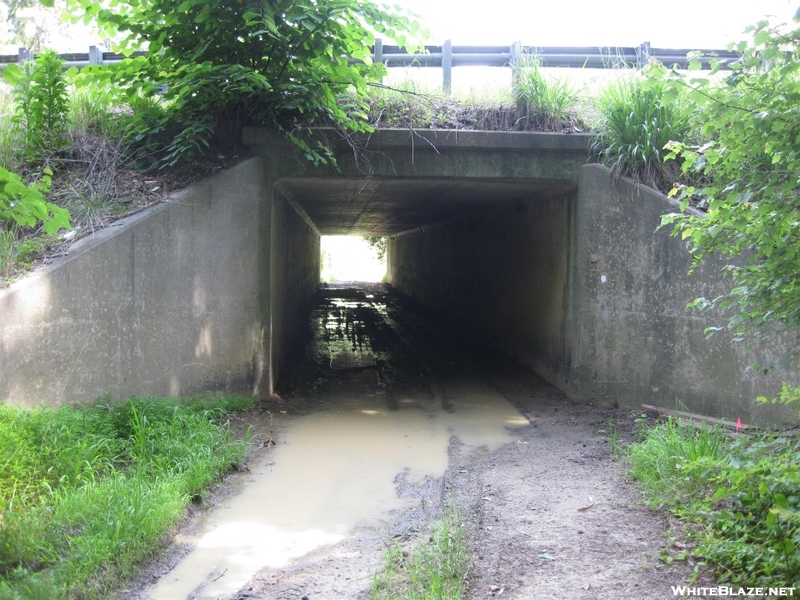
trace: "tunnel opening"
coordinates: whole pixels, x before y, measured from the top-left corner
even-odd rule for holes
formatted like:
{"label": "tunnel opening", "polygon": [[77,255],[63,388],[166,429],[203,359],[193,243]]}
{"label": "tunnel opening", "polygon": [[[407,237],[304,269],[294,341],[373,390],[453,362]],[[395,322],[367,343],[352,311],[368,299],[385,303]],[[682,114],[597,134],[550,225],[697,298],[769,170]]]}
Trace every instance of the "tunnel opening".
{"label": "tunnel opening", "polygon": [[[457,332],[469,332],[472,339],[481,339],[496,352],[522,364],[554,383],[550,375],[563,369],[565,308],[569,271],[569,218],[576,185],[566,180],[519,178],[395,178],[297,177],[280,179],[274,187],[308,226],[308,236],[319,241],[319,280],[324,285],[339,292],[346,281],[383,282],[395,293]],[[346,343],[364,344],[362,321],[351,314],[351,322],[334,324]],[[328,306],[323,313],[344,315],[346,306]],[[383,241],[381,249],[364,240]],[[356,303],[365,301],[358,288],[350,293],[360,295]],[[339,266],[334,264],[335,252],[343,258]],[[297,305],[287,296],[283,306]],[[383,250],[384,265],[375,259]]]}
{"label": "tunnel opening", "polygon": [[323,235],[320,239],[320,278],[322,283],[357,282],[385,282],[387,277],[386,252],[386,238],[382,236],[357,236]]}

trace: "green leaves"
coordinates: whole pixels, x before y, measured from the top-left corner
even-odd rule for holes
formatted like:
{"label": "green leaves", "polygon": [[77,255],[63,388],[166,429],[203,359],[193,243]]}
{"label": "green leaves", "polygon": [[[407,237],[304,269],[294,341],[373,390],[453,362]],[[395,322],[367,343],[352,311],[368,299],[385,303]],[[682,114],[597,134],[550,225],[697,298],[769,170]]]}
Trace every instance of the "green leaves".
{"label": "green leaves", "polygon": [[[669,421],[644,431],[642,440],[632,445],[629,453],[633,476],[638,479],[651,503],[665,506],[678,517],[700,526],[687,528],[697,545],[692,554],[711,567],[720,580],[739,585],[756,586],[797,585],[800,571],[800,555],[797,550],[800,539],[800,448],[796,439],[774,436],[739,436],[732,440],[717,433],[677,427]],[[709,443],[716,438],[719,443]]]}
{"label": "green leaves", "polygon": [[37,159],[63,148],[67,143],[66,135],[68,111],[68,102],[66,77],[62,70],[63,62],[53,50],[47,50],[38,56],[34,62],[28,62],[21,66],[16,65],[6,70],[5,77],[12,85],[12,95],[15,101],[16,111],[12,118],[12,123],[24,136],[24,155],[30,159]]}
{"label": "green leaves", "polygon": [[[751,40],[736,47],[742,56],[738,64],[732,65],[732,73],[723,78],[685,76],[675,72],[666,75],[670,85],[680,90],[693,109],[693,120],[698,126],[701,138],[693,145],[686,139],[671,147],[667,158],[681,164],[682,180],[676,193],[683,201],[703,199],[708,212],[704,217],[689,213],[670,219],[674,234],[690,241],[689,248],[698,262],[714,254],[727,262],[722,271],[732,282],[730,290],[714,308],[730,309],[727,328],[739,339],[744,336],[768,339],[800,326],[800,261],[795,250],[800,244],[800,184],[800,114],[797,107],[800,96],[800,79],[796,75],[800,58],[800,28],[772,27],[764,21],[751,29]],[[777,363],[789,366],[800,356],[800,337],[795,336],[796,341]]]}
{"label": "green leaves", "polygon": [[41,223],[46,233],[53,234],[62,229],[71,229],[69,214],[67,210],[46,201],[42,192],[48,189],[52,172],[46,170],[38,185],[26,186],[19,176],[0,167],[0,225],[4,222],[13,222],[22,227],[33,227]]}
{"label": "green leaves", "polygon": [[[68,0],[74,16],[92,15],[103,29],[116,31],[126,36],[121,46],[127,51],[147,46],[148,55],[134,70],[127,62],[114,69],[97,70],[90,75],[100,82],[126,87],[136,94],[161,100],[165,107],[163,118],[153,123],[138,122],[134,136],[145,142],[142,153],[152,157],[154,149],[161,166],[191,157],[210,144],[236,138],[242,125],[249,122],[273,126],[296,141],[311,124],[330,125],[355,132],[369,129],[362,112],[341,110],[337,99],[347,93],[365,94],[367,83],[377,81],[386,73],[383,65],[373,65],[368,52],[376,31],[382,30],[403,45],[420,31],[410,17],[397,9],[376,5],[367,0],[206,0],[125,0],[98,12],[92,0]],[[306,143],[296,145],[315,162],[320,160],[318,153],[308,151]]]}

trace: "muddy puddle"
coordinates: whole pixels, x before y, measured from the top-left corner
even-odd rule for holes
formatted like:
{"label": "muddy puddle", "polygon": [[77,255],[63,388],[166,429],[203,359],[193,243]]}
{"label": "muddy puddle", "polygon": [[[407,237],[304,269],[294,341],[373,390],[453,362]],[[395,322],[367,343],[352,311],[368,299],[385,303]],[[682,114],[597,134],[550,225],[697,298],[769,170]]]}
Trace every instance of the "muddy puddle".
{"label": "muddy puddle", "polygon": [[195,549],[148,592],[152,600],[231,598],[263,567],[281,568],[318,547],[343,541],[357,526],[381,527],[424,500],[413,492],[414,486],[444,476],[453,435],[465,446],[496,448],[515,439],[513,430],[529,423],[505,398],[478,378],[455,374],[433,381],[428,367],[408,343],[408,337],[380,299],[364,294],[362,301],[329,297],[312,317],[313,339],[306,354],[309,362],[301,376],[309,381],[300,400],[314,405],[307,415],[286,415],[275,445],[260,452],[250,464],[251,475],[245,485],[202,519]]}

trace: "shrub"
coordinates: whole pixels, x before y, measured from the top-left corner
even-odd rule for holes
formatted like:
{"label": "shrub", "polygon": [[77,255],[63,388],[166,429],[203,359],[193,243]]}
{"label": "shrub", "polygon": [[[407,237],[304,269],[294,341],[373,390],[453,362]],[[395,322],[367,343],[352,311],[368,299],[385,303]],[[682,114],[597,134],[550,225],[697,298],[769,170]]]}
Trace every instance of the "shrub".
{"label": "shrub", "polygon": [[726,264],[720,269],[731,284],[725,293],[713,298],[697,298],[692,305],[703,310],[720,309],[733,339],[770,340],[779,334],[788,334],[774,348],[788,349],[777,363],[782,366],[796,366],[800,351],[800,273],[798,213],[800,209],[800,121],[798,117],[800,90],[800,27],[796,24],[775,27],[764,20],[749,30],[751,38],[734,46],[742,57],[731,65],[714,64],[710,73],[700,73],[700,61],[691,61],[689,74],[667,71],[661,85],[669,85],[672,95],[685,98],[694,105],[700,124],[700,144],[675,136],[670,156],[681,160],[681,185],[673,190],[685,208],[698,197],[709,209],[702,217],[687,211],[663,216],[661,224],[674,226],[672,233],[686,241],[695,265],[714,255]]}
{"label": "shrub", "polygon": [[800,587],[800,441],[775,435],[743,436],[731,441],[719,433],[679,427],[672,421],[646,430],[642,440],[628,448],[633,476],[638,480],[651,504],[665,506],[675,515],[694,524],[688,531],[695,540],[694,556],[706,562],[718,576],[720,583],[762,587]]}
{"label": "shrub", "polygon": [[[287,134],[309,160],[324,163],[333,159],[324,141],[306,137],[301,133],[310,123],[324,121],[346,130],[366,132],[371,130],[366,120],[365,90],[369,81],[379,81],[385,74],[385,65],[372,63],[369,49],[377,31],[405,46],[407,37],[418,33],[418,25],[395,9],[363,0],[299,0],[264,3],[256,0],[232,2],[193,0],[129,0],[113,4],[111,9],[98,11],[94,0],[69,0],[76,18],[97,18],[99,26],[108,32],[122,34],[126,51],[147,47],[147,56],[128,59],[114,68],[100,67],[88,71],[95,84],[126,88],[131,94],[163,100],[164,117],[154,122],[140,121],[135,134],[150,153],[156,147],[158,167],[172,165],[205,149],[215,140],[221,144],[237,139],[241,126],[248,122],[270,125]],[[355,106],[349,108],[339,105],[340,96],[355,91]]]}
{"label": "shrub", "polygon": [[68,210],[47,202],[43,194],[49,188],[52,171],[45,169],[39,183],[26,185],[19,176],[0,167],[0,227],[9,228],[15,223],[21,227],[33,227],[41,223],[46,233],[56,233],[60,228],[71,229]]}

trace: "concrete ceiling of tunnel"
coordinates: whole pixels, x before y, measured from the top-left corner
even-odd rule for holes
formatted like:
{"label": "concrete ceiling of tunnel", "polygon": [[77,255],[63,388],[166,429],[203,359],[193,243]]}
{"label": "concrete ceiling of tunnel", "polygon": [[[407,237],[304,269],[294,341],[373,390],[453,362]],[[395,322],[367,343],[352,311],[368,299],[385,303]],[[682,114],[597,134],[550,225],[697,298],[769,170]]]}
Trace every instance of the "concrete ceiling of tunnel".
{"label": "concrete ceiling of tunnel", "polygon": [[533,212],[537,201],[565,194],[575,189],[575,184],[564,180],[518,179],[420,179],[404,178],[382,179],[308,178],[285,178],[275,184],[278,191],[301,207],[323,235],[365,235],[388,236],[454,218],[477,208],[530,202]]}

